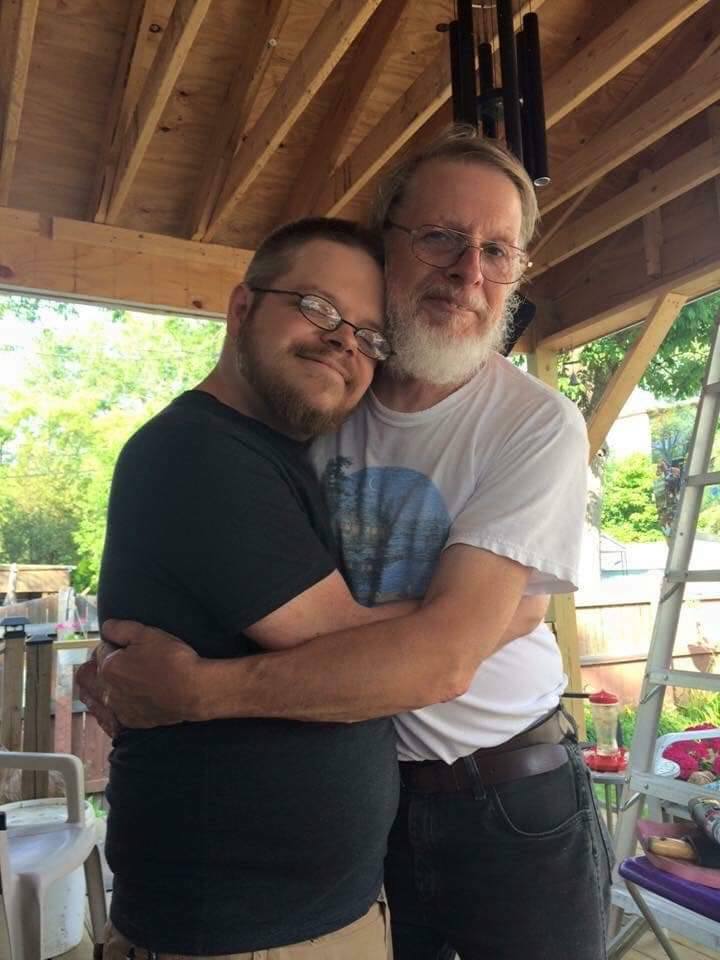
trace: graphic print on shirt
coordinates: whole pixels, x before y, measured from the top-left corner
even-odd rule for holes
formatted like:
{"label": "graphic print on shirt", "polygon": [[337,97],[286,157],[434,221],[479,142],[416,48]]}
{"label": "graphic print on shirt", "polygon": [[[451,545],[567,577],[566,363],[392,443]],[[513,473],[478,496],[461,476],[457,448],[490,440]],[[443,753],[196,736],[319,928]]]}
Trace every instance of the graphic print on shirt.
{"label": "graphic print on shirt", "polygon": [[321,478],[333,525],[344,559],[345,571],[353,593],[360,603],[368,605],[421,596],[425,593],[450,529],[450,517],[441,493],[428,477],[418,471],[401,467],[369,467],[350,473],[353,460],[339,455],[329,460]]}

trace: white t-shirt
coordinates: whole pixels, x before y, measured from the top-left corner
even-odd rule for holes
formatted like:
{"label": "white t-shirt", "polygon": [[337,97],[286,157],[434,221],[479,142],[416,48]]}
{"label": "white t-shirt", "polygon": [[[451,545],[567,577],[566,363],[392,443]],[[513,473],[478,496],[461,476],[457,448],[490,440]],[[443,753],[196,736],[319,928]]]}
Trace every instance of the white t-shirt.
{"label": "white t-shirt", "polygon": [[[318,439],[312,454],[327,496],[345,567],[344,572],[358,601],[368,605],[424,595],[443,548],[461,542],[511,558],[533,569],[525,593],[560,593],[575,590],[586,497],[587,435],[583,418],[573,403],[495,354],[477,376],[437,405],[421,412],[399,413],[383,406],[371,392],[337,434]],[[482,747],[497,745],[520,732],[557,705],[566,681],[557,644],[550,630],[544,625],[509,644],[480,664],[468,692],[455,700],[396,716],[400,760],[442,759],[449,763]]]}

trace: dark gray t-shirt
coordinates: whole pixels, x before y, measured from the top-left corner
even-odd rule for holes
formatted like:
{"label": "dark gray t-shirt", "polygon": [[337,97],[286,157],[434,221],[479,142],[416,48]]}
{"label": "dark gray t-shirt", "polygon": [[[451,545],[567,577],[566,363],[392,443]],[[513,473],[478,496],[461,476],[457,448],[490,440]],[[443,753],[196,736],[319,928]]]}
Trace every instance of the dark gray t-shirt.
{"label": "dark gray t-shirt", "polygon": [[[259,950],[320,936],[362,917],[379,893],[387,836],[397,805],[397,769],[393,729],[388,719],[348,725],[251,719],[220,721],[124,732],[115,740],[111,760],[107,854],[116,876],[110,917],[118,929],[138,945],[161,952],[214,955]],[[202,656],[218,658],[262,654],[242,630],[328,575],[336,566],[333,542],[320,492],[302,446],[196,390],[183,395],[136,433],[121,452],[113,482],[99,592],[101,617],[131,618],[165,629],[190,643]]]}

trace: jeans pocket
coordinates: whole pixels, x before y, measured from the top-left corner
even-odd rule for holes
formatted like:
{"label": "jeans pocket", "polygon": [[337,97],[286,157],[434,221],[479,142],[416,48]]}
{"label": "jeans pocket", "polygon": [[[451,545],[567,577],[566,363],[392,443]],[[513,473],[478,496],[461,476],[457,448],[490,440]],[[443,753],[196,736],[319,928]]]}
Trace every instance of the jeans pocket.
{"label": "jeans pocket", "polygon": [[493,789],[495,805],[503,822],[515,834],[525,837],[533,836],[544,837],[563,830],[580,818],[588,818],[589,814],[582,801],[582,794],[578,790],[572,762],[568,761],[557,769],[541,774],[497,785]]}

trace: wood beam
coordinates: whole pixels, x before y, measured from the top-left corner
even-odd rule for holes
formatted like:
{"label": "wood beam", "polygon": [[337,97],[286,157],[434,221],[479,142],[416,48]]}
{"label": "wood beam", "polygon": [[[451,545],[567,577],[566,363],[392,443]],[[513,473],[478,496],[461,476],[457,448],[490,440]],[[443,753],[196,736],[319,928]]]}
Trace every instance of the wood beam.
{"label": "wood beam", "polygon": [[214,317],[224,316],[230,291],[243,277],[253,251],[196,242],[120,228],[8,208],[0,208],[0,288],[12,293],[27,292],[56,298],[118,304],[146,309]]}
{"label": "wood beam", "polygon": [[204,236],[234,156],[247,129],[249,119],[265,74],[277,48],[277,40],[288,14],[291,0],[269,0],[269,2],[256,5],[249,17],[247,32],[247,48],[244,52],[238,69],[218,113],[218,118],[210,140],[203,169],[190,210],[187,234],[197,241]]}
{"label": "wood beam", "polygon": [[396,30],[409,0],[384,0],[362,32],[354,48],[346,77],[318,128],[318,135],[313,141],[307,153],[286,208],[286,218],[291,220],[316,212],[317,203],[323,187],[335,169],[367,99],[394,46]]}
{"label": "wood beam", "polygon": [[[348,158],[342,162],[326,185],[316,206],[316,212],[330,216],[337,215],[440,109],[451,97],[451,84],[449,56],[444,46],[442,51],[386,113]],[[537,13],[545,0],[522,2],[515,19],[516,26],[531,8]],[[493,49],[497,49],[497,36],[491,38]]]}
{"label": "wood beam", "polygon": [[618,122],[612,128],[602,131],[585,146],[571,156],[555,170],[553,183],[543,192],[541,211],[545,214],[573,196],[585,187],[637,154],[683,123],[704,110],[720,98],[720,50],[683,75],[680,79]]}
{"label": "wood beam", "polygon": [[662,206],[706,181],[720,175],[720,142],[711,138],[655,172],[650,172],[638,182],[569,225],[546,244],[540,255],[534,250],[532,274],[533,279],[549,269]]}
{"label": "wood beam", "polygon": [[623,300],[591,315],[575,324],[543,336],[541,342],[543,346],[561,351],[567,351],[641,323],[657,298],[673,291],[685,295],[689,301],[720,289],[720,255],[713,253],[703,262],[678,273],[670,280],[658,279],[644,285],[635,296]]}
{"label": "wood beam", "polygon": [[101,222],[105,220],[118,157],[119,142],[138,100],[141,88],[149,63],[145,66],[154,47],[150,41],[152,35],[149,30],[154,7],[153,0],[132,0],[129,8],[123,44],[118,60],[110,103],[108,107],[105,129],[88,208],[88,218]]}
{"label": "wood beam", "polygon": [[[658,277],[662,275],[662,250],[663,236],[662,213],[660,207],[650,211],[642,217],[643,239],[647,276],[652,277]],[[639,171],[639,181],[646,179],[652,175],[654,171],[644,168]]]}
{"label": "wood beam", "polygon": [[546,120],[548,128],[559,122],[594,93],[705,5],[708,0],[640,0],[592,40],[575,56],[550,78],[545,96]]}
{"label": "wood beam", "polygon": [[[34,34],[40,0],[20,0],[19,10],[14,9],[12,1],[3,15],[3,26],[9,29],[13,27],[14,42],[11,57],[0,69],[2,73],[8,72],[2,84],[3,101],[1,105],[2,109],[2,139],[0,143],[0,205],[7,205],[9,198],[24,102]],[[4,41],[3,46],[7,49]]]}
{"label": "wood beam", "polygon": [[[716,104],[709,108],[707,116],[709,131],[716,149],[720,152],[720,105]],[[714,183],[716,203],[718,216],[720,219],[720,175],[715,177]]]}
{"label": "wood beam", "polygon": [[118,149],[118,162],[108,208],[107,221],[117,221],[125,203],[143,158],[193,43],[211,4],[211,0],[176,0],[174,8],[138,102],[121,137]]}
{"label": "wood beam", "polygon": [[[546,619],[552,623],[562,658],[564,670],[568,678],[568,687],[571,691],[578,692],[582,690],[576,611],[573,594],[557,594],[552,597]],[[558,361],[557,352],[535,343],[532,350],[527,356],[529,373],[552,388],[557,389],[558,371]],[[564,705],[574,718],[578,726],[581,740],[585,732],[583,702],[572,698],[565,701]]]}
{"label": "wood beam", "polygon": [[641,331],[609,381],[598,404],[592,412],[588,422],[588,431],[591,459],[596,455],[603,443],[609,430],[642,377],[650,361],[654,357],[687,299],[683,294],[669,292],[659,296]]}
{"label": "wood beam", "polygon": [[280,143],[293,126],[379,5],[382,0],[333,0],[307,44],[292,64],[265,110],[248,134],[242,149],[234,157],[214,215],[203,238],[210,241],[229,220],[238,202],[264,169]]}

